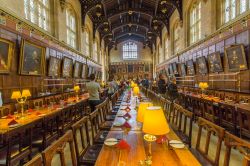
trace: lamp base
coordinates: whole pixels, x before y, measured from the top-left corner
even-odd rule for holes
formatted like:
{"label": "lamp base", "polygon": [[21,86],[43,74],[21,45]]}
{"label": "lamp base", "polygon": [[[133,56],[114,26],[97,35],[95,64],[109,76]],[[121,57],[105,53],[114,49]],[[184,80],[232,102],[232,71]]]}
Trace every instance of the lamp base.
{"label": "lamp base", "polygon": [[144,140],[146,140],[148,142],[152,142],[156,141],[156,136],[148,134],[145,134],[144,136]]}

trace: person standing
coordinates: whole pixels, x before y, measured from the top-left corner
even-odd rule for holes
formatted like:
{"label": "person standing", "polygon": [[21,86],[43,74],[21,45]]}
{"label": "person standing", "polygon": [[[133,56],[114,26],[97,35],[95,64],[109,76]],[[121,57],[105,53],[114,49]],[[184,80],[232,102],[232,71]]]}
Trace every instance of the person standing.
{"label": "person standing", "polygon": [[166,88],[167,84],[166,77],[162,72],[159,76],[158,85],[158,93],[162,95],[165,95],[166,93]]}
{"label": "person standing", "polygon": [[178,89],[176,84],[176,80],[173,76],[172,78],[171,76],[170,81],[167,87],[167,94],[170,100],[174,102],[178,97],[179,93],[178,95]]}
{"label": "person standing", "polygon": [[98,94],[102,91],[101,90],[100,84],[95,81],[95,74],[91,74],[90,76],[90,80],[92,80],[86,84],[86,89],[89,94],[89,104],[91,108],[91,112],[92,112],[96,109],[94,108],[101,103],[102,103],[102,100],[100,100],[100,95]]}
{"label": "person standing", "polygon": [[110,97],[114,94],[117,89],[118,91],[118,86],[116,82],[117,81],[115,81],[113,76],[110,76],[110,79],[108,85],[108,96]]}

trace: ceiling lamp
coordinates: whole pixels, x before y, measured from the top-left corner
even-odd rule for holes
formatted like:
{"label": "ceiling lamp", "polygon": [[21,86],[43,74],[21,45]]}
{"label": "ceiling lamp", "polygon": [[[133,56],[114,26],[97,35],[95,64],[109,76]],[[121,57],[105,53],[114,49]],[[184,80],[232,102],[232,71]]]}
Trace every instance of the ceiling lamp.
{"label": "ceiling lamp", "polygon": [[133,11],[129,10],[128,13],[130,15],[134,14],[133,13]]}
{"label": "ceiling lamp", "polygon": [[131,35],[131,33],[127,33],[129,34],[130,37]]}
{"label": "ceiling lamp", "polygon": [[104,29],[105,33],[106,32],[109,30],[106,26]]}
{"label": "ceiling lamp", "polygon": [[161,8],[161,12],[165,14],[166,14],[167,10],[167,4],[166,0],[162,0],[160,4]]}
{"label": "ceiling lamp", "polygon": [[102,7],[101,4],[97,4],[96,7],[96,13],[97,17],[100,17],[102,14],[102,10],[101,12]]}

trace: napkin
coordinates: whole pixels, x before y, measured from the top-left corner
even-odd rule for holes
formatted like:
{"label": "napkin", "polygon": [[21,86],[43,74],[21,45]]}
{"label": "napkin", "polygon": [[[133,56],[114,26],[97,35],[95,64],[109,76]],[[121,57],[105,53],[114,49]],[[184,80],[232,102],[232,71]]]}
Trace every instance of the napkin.
{"label": "napkin", "polygon": [[131,125],[127,122],[125,122],[122,126],[126,128],[131,128]]}
{"label": "napkin", "polygon": [[130,149],[130,145],[124,140],[122,140],[124,139],[120,140],[118,144],[116,144],[116,147],[120,149],[128,149],[129,150]]}
{"label": "napkin", "polygon": [[36,115],[41,115],[41,113],[39,112],[37,112]]}
{"label": "napkin", "polygon": [[161,135],[163,136],[159,136],[156,140],[156,143],[161,144],[165,142],[167,142],[168,138],[167,139],[166,135]]}
{"label": "napkin", "polygon": [[127,112],[124,116],[124,117],[131,118],[131,115],[128,113]]}
{"label": "napkin", "polygon": [[34,110],[32,109],[28,109],[27,112],[30,113],[34,112]]}
{"label": "napkin", "polygon": [[14,120],[13,120],[9,122],[8,125],[9,126],[13,125],[18,124],[18,122]]}
{"label": "napkin", "polygon": [[6,118],[9,119],[15,118],[14,117],[14,116],[10,114],[8,114]]}

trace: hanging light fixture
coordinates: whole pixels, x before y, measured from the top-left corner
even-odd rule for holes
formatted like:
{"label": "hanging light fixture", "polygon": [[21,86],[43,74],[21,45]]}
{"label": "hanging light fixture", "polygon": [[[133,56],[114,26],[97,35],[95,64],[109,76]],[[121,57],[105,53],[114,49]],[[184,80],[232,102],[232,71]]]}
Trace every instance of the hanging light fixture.
{"label": "hanging light fixture", "polygon": [[167,10],[167,1],[166,0],[162,0],[160,3],[161,8],[161,12],[165,14],[166,14]]}
{"label": "hanging light fixture", "polygon": [[100,17],[102,14],[102,10],[101,12],[102,7],[101,4],[97,4],[96,7],[96,13],[97,17]]}

